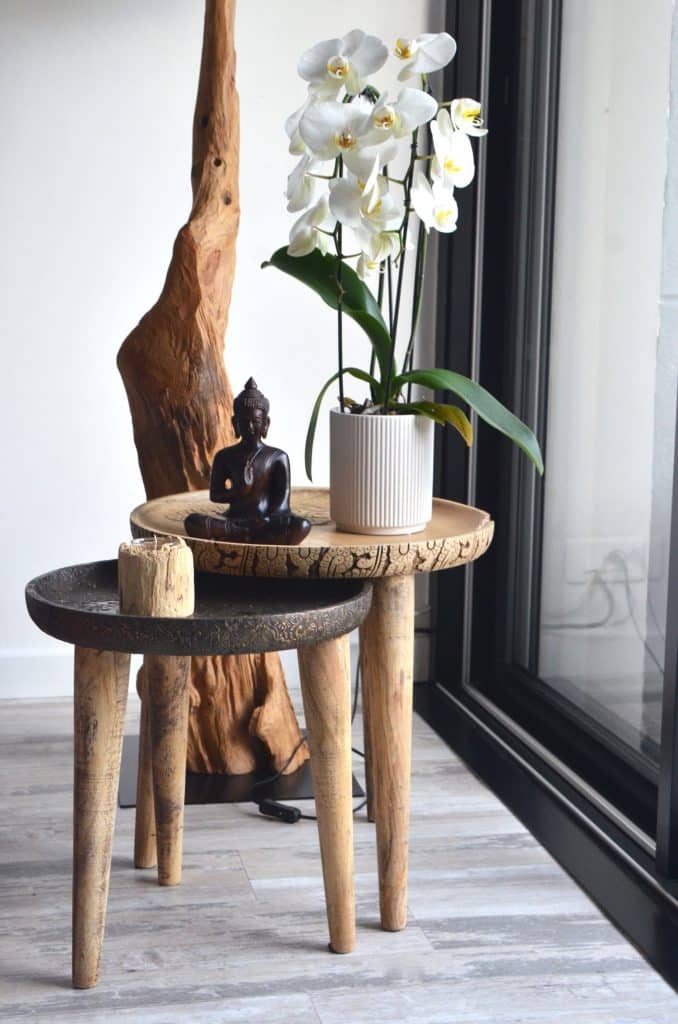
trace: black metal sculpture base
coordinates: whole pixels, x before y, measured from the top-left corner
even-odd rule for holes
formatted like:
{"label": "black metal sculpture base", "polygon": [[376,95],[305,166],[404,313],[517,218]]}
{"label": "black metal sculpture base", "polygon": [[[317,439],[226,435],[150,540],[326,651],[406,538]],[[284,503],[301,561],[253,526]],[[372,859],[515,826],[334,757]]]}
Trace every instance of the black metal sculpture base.
{"label": "black metal sculpture base", "polygon": [[[242,775],[208,774],[187,772],[185,803],[190,805],[203,804],[238,803],[255,802],[265,798],[284,801],[313,800],[313,792],[310,763],[306,761],[296,772],[281,776],[273,782],[266,785],[257,786],[267,775],[254,773]],[[136,793],[139,737],[128,735],[124,737],[118,800],[119,808],[132,808],[136,806]],[[359,798],[364,796],[364,792],[358,781],[353,777],[353,797]]]}

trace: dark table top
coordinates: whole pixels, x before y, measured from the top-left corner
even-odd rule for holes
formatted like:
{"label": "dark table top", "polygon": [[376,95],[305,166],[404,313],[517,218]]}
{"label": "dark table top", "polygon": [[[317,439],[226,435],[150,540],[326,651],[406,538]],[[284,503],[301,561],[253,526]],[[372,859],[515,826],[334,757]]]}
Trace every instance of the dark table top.
{"label": "dark table top", "polygon": [[360,580],[294,580],[229,577],[198,573],[196,577],[196,605],[194,614],[187,618],[158,618],[120,614],[117,584],[117,561],[113,560],[61,568],[36,578],[25,588],[29,614],[40,630],[65,642],[102,650],[180,655],[237,654],[291,649],[344,635],[359,625],[367,613],[371,599],[371,585]]}

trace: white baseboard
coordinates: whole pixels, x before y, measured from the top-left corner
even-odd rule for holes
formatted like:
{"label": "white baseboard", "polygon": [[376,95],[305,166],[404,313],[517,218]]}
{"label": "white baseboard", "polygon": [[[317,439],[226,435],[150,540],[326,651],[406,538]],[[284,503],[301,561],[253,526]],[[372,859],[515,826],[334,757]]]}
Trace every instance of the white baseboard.
{"label": "white baseboard", "polygon": [[32,699],[70,696],[73,692],[73,661],[71,649],[66,648],[62,651],[53,649],[6,652],[0,653],[0,699]]}
{"label": "white baseboard", "polygon": [[[47,699],[61,697],[73,697],[73,659],[72,648],[64,644],[63,649],[47,649],[43,651],[34,649],[0,652],[0,699]],[[133,656],[130,674],[130,692],[135,692],[136,672],[141,663],[141,656]]]}
{"label": "white baseboard", "polygon": [[296,706],[298,697],[300,702],[300,681],[296,651],[280,651],[280,657],[286,679],[288,690]]}

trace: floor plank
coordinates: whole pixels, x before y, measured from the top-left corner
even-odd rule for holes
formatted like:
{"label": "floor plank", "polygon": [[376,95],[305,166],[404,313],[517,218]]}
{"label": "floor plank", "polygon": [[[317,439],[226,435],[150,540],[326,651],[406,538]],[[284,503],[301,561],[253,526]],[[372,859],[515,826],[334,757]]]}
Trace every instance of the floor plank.
{"label": "floor plank", "polygon": [[[98,989],[75,993],[69,984],[70,940],[72,709],[68,700],[0,704],[0,1020],[9,1024],[23,1022],[149,1024],[284,1024],[399,1024],[673,1024],[678,1017],[676,996],[521,825],[419,719],[415,720],[409,927],[403,933],[387,934],[379,929],[374,829],[360,812],[356,820],[357,951],[348,957],[328,954],[319,850],[313,822],[285,826],[244,805],[193,806],[186,809],[184,879],[180,888],[158,888],[150,871],[135,871],[132,865],[133,810],[118,811],[102,979]],[[131,699],[127,731],[134,731],[139,709]]]}

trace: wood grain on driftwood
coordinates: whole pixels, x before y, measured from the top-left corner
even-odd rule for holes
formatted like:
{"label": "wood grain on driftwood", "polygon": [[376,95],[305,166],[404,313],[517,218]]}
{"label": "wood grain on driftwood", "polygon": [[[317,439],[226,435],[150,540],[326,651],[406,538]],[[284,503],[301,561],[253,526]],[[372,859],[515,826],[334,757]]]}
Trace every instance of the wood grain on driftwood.
{"label": "wood grain on driftwood", "polygon": [[[236,61],[234,43],[235,0],[206,0],[202,58],[193,128],[193,158],[191,172],[193,203],[188,221],[178,232],[164,287],[157,302],[125,340],[118,355],[118,365],[127,392],[142,477],[148,498],[207,487],[214,452],[234,441],[231,421],[233,399],[223,360],[223,346],[235,268],[236,239],[239,219],[239,105],[235,82]],[[301,738],[277,654],[221,658],[195,658],[192,667],[187,766],[195,771],[246,773],[263,763],[274,770],[281,769]],[[286,769],[294,771],[308,756],[302,745]]]}

